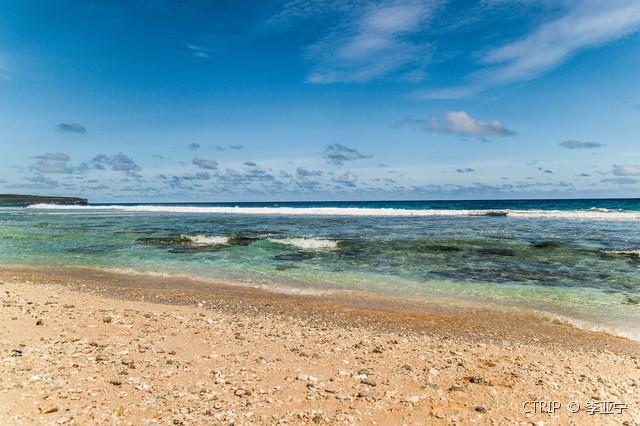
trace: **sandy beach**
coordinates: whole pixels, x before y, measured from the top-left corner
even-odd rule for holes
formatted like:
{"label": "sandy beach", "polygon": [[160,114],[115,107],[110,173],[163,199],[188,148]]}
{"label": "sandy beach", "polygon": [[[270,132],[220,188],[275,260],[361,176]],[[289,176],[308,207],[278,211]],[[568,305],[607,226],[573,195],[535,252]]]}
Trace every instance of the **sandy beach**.
{"label": "sandy beach", "polygon": [[375,308],[375,302],[286,295],[240,287],[182,282],[178,279],[136,276],[81,269],[8,269],[0,270],[2,367],[0,386],[0,424],[580,424],[635,424],[640,415],[640,345],[632,341],[580,330],[563,324],[515,315],[509,323],[502,313],[486,311],[447,313]]}

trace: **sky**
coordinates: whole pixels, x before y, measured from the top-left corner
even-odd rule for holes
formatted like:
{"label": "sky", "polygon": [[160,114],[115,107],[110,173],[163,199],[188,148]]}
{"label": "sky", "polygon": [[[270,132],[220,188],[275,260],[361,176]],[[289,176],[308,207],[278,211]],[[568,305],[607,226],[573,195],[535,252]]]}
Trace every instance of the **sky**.
{"label": "sky", "polygon": [[56,0],[0,1],[0,192],[82,196],[93,202],[453,199],[636,197],[640,192],[640,0],[421,0],[406,1],[308,0],[225,1],[221,0]]}

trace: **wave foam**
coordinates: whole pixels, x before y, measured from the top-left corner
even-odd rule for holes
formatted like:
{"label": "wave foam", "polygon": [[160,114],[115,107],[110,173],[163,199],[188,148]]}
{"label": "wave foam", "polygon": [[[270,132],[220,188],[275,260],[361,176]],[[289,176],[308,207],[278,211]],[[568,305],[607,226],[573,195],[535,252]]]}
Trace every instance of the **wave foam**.
{"label": "wave foam", "polygon": [[275,215],[284,216],[346,216],[369,217],[422,217],[503,216],[515,218],[552,219],[614,220],[619,221],[640,221],[640,211],[596,210],[541,210],[537,209],[527,210],[460,210],[438,209],[406,209],[384,208],[332,207],[315,207],[311,208],[299,207],[233,207],[219,206],[215,207],[197,206],[136,205],[77,206],[73,205],[35,204],[26,208],[35,209],[73,211],[109,211],[151,213],[178,213],[211,214]]}
{"label": "wave foam", "polygon": [[634,255],[640,257],[640,249],[632,249],[628,250],[611,250],[608,252],[612,253],[626,255]]}
{"label": "wave foam", "polygon": [[289,245],[305,250],[333,250],[337,248],[338,242],[333,240],[314,238],[285,238],[281,239],[268,239],[273,243]]}
{"label": "wave foam", "polygon": [[212,245],[224,245],[228,243],[230,237],[218,236],[196,235],[191,236],[187,235],[181,235],[181,237],[185,238],[191,241],[193,245],[203,246]]}

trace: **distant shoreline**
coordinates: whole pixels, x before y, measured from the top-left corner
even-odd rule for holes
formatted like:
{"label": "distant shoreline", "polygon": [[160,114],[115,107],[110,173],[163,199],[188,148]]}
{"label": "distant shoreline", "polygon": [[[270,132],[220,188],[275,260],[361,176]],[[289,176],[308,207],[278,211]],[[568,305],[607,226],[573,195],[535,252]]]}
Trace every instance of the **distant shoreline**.
{"label": "distant shoreline", "polygon": [[88,199],[84,198],[76,197],[50,196],[16,194],[0,194],[0,205],[14,205],[19,206],[43,203],[55,204],[74,205],[84,205],[88,204]]}

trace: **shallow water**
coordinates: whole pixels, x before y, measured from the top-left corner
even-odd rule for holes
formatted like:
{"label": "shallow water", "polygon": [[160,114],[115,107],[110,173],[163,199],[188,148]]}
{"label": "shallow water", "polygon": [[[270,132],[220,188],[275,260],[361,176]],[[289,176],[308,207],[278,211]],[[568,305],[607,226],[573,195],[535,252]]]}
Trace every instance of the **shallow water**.
{"label": "shallow water", "polygon": [[[143,205],[70,207],[0,208],[0,264],[73,265],[190,276],[269,287],[274,289],[318,293],[334,290],[361,290],[412,298],[448,297],[456,300],[526,308],[567,319],[586,328],[597,329],[640,339],[640,220],[634,218],[640,206],[637,200],[569,201],[550,201],[382,203],[313,203],[230,205]],[[498,211],[507,216],[495,216]]]}

